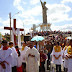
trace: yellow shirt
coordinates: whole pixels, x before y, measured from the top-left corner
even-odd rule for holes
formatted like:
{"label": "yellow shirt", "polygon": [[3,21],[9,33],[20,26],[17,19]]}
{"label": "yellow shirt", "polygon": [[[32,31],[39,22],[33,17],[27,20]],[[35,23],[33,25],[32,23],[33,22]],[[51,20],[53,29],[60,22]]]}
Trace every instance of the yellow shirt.
{"label": "yellow shirt", "polygon": [[25,47],[26,46],[22,46],[22,50],[20,51],[23,51]]}
{"label": "yellow shirt", "polygon": [[55,53],[56,52],[61,52],[61,46],[54,46]]}
{"label": "yellow shirt", "polygon": [[11,48],[14,46],[7,46]]}
{"label": "yellow shirt", "polygon": [[67,53],[71,55],[72,55],[72,47],[70,46],[68,46],[68,48]]}

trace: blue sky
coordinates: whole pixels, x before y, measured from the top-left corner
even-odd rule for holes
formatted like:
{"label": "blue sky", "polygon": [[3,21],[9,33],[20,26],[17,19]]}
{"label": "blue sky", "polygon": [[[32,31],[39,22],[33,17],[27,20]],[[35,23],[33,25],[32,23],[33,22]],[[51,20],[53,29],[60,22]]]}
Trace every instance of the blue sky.
{"label": "blue sky", "polygon": [[[42,23],[42,8],[40,2],[40,0],[1,0],[0,3],[0,31],[2,34],[6,33],[10,33],[8,32],[10,31],[2,29],[5,27],[3,26],[10,26],[9,18],[9,14],[11,11],[12,21],[11,19],[12,23],[12,28],[13,26],[13,19],[16,18],[17,22],[17,27],[20,28],[24,28],[26,33],[29,32],[29,31],[31,28],[33,24],[39,25],[38,24]],[[51,22],[51,29],[54,30],[58,30],[67,31],[71,30],[72,32],[72,5],[71,7],[72,3],[72,0],[42,0],[43,2],[46,1],[46,5],[48,9],[47,14],[48,18],[47,19],[50,24]],[[18,14],[16,13],[19,12]]]}

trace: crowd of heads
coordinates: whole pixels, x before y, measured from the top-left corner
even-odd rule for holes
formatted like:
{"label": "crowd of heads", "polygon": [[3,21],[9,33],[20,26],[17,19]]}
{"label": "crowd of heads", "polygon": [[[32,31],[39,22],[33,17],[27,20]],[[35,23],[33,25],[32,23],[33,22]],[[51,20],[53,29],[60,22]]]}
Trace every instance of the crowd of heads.
{"label": "crowd of heads", "polygon": [[[69,31],[69,32],[55,31],[45,31],[43,32],[37,32],[33,33],[34,36],[38,35],[39,36],[43,36],[44,38],[44,40],[42,41],[37,41],[39,42],[35,41],[31,42],[32,41],[23,42],[22,45],[23,46],[33,47],[32,44],[37,46],[35,47],[37,48],[38,43],[39,45],[39,50],[44,49],[46,48],[47,50],[47,45],[49,45],[52,49],[53,46],[57,44],[61,46],[62,47],[63,47],[68,44],[69,44],[69,40],[64,38],[67,37],[62,34],[72,34],[72,32]],[[13,46],[13,42],[9,42],[8,44],[9,46]],[[7,43],[8,42],[4,40],[3,42],[2,40],[2,44],[6,45],[3,43]],[[49,36],[51,35],[49,34],[57,34],[55,35]]]}
{"label": "crowd of heads", "polygon": [[60,31],[45,31],[37,32],[39,31],[33,32],[34,37],[36,35],[43,36],[47,36],[51,34],[72,34],[72,32],[71,31],[67,31],[65,32],[58,30]]}

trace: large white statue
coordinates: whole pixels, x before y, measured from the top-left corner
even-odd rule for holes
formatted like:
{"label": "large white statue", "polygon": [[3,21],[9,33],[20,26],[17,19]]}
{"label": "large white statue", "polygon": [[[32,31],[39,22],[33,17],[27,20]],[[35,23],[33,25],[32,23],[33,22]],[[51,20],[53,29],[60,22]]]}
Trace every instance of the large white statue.
{"label": "large white statue", "polygon": [[46,4],[46,2],[44,2],[44,3],[40,0],[42,6],[42,10],[43,18],[43,24],[47,24],[47,9],[49,9],[45,6]]}

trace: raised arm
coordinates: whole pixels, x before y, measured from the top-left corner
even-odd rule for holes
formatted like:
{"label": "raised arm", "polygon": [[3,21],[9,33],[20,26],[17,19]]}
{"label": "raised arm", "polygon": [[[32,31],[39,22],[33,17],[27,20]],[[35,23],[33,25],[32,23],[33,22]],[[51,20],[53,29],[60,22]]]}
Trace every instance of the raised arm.
{"label": "raised arm", "polygon": [[40,1],[42,5],[42,1],[40,0]]}

